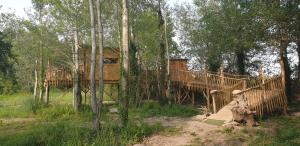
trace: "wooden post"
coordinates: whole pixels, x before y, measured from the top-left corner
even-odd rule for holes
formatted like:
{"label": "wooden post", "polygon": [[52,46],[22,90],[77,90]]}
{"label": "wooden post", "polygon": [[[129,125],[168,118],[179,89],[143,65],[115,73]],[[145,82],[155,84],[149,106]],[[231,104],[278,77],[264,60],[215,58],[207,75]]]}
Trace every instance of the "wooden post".
{"label": "wooden post", "polygon": [[192,92],[192,104],[195,105],[195,92]]}
{"label": "wooden post", "polygon": [[208,78],[207,80],[208,74],[207,73],[208,67],[209,66],[205,65],[204,74],[205,79],[206,93],[207,107],[208,111],[210,111],[210,96],[209,98],[210,93],[208,92],[210,92],[208,86],[207,87],[208,83]]}
{"label": "wooden post", "polygon": [[225,85],[224,82],[224,65],[222,64],[220,68],[221,84],[222,88],[221,86],[222,89],[226,87],[223,86]]}
{"label": "wooden post", "polygon": [[264,109],[265,103],[264,99],[266,98],[265,87],[265,83],[264,85],[265,81],[265,76],[263,71],[263,67],[261,66],[260,70],[261,80],[262,80],[261,85],[261,89],[262,91],[260,96],[261,96],[262,103],[262,107],[261,111],[262,109],[262,113],[263,115],[263,111]]}
{"label": "wooden post", "polygon": [[243,79],[243,90],[246,90],[247,86],[247,82],[246,79]]}
{"label": "wooden post", "polygon": [[213,112],[216,113],[216,101],[215,96],[217,95],[212,95],[213,103]]}

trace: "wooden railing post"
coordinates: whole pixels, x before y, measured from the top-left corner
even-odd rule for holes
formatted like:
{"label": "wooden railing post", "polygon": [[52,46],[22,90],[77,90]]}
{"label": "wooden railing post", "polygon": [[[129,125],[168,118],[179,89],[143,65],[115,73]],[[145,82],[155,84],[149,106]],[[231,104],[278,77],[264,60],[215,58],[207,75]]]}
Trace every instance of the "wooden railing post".
{"label": "wooden railing post", "polygon": [[262,107],[261,106],[262,113],[261,111],[262,115],[263,115],[265,103],[265,100],[264,99],[266,98],[265,85],[265,76],[263,71],[263,67],[261,66],[260,70],[261,80],[262,80],[261,85],[261,91],[262,89],[261,93]]}
{"label": "wooden railing post", "polygon": [[207,107],[208,111],[210,111],[210,95],[209,97],[210,93],[208,85],[208,72],[207,74],[208,67],[209,66],[205,65],[204,73],[205,83],[206,89],[206,93]]}
{"label": "wooden railing post", "polygon": [[246,90],[247,86],[247,82],[246,79],[243,79],[242,83],[243,81],[243,90]]}
{"label": "wooden railing post", "polygon": [[224,85],[225,87],[224,80],[224,65],[222,64],[220,68],[221,84],[221,88],[224,89],[225,88]]}

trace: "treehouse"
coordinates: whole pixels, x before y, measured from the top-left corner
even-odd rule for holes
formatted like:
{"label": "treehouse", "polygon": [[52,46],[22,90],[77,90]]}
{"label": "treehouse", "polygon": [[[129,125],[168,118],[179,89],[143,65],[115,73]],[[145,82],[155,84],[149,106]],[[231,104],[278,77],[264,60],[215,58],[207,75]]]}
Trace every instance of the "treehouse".
{"label": "treehouse", "polygon": [[[120,78],[120,70],[119,59],[120,53],[118,48],[113,48],[105,47],[104,50],[104,68],[103,72],[104,76],[104,83],[107,84],[117,84]],[[45,81],[51,86],[62,87],[72,87],[73,83],[72,81],[73,79],[71,70],[64,67],[59,68],[49,65],[48,67]],[[88,88],[90,81],[90,76],[91,54],[91,49],[88,47],[84,47],[80,53],[80,76],[81,84],[83,88]],[[99,62],[99,55],[97,55],[96,58],[96,73],[95,77],[96,81],[99,81],[99,66],[97,65]]]}
{"label": "treehouse", "polygon": [[[104,84],[117,84],[119,83],[120,75],[120,52],[118,48],[114,48],[106,47],[104,49],[104,71],[103,69],[104,77]],[[73,81],[72,70],[65,68],[67,67],[56,68],[58,67],[53,67],[49,64],[47,71],[45,82],[47,83],[51,86],[60,87],[72,87],[73,85]],[[81,85],[83,89],[87,89],[89,88],[90,80],[90,73],[91,55],[91,51],[90,47],[83,47],[85,48],[81,49],[80,56],[80,75]],[[177,70],[187,70],[187,59],[170,59],[170,70],[171,72]],[[99,55],[97,52],[96,61],[96,73],[95,78],[97,83],[99,80]]]}

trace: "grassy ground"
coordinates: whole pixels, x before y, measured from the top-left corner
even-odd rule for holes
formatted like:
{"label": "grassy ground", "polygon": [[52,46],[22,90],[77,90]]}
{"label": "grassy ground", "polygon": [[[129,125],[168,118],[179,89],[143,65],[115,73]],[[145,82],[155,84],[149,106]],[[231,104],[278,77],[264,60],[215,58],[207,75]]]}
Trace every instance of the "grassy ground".
{"label": "grassy ground", "polygon": [[[263,146],[299,146],[300,144],[300,113],[298,116],[292,115],[287,116],[281,115],[273,115],[260,120],[259,119],[260,126],[254,128],[244,127],[243,126],[241,130],[233,130],[231,129],[225,128],[223,132],[229,135],[234,139],[238,139],[242,141],[246,141],[250,146],[262,145]],[[296,112],[300,112],[300,102],[295,102],[297,103],[290,104],[290,112],[292,113]]]}
{"label": "grassy ground", "polygon": [[145,137],[157,132],[166,130],[159,124],[153,125],[148,125],[143,122],[143,117],[160,116],[174,116],[185,117],[192,116],[198,113],[196,109],[192,107],[175,105],[162,107],[156,102],[145,103],[141,108],[130,108],[129,113],[129,122],[128,127],[121,129],[118,126],[118,115],[108,112],[110,108],[114,108],[114,105],[104,107],[103,117],[101,122],[103,126],[101,131],[95,131],[91,130],[92,113],[88,105],[83,106],[83,107],[79,113],[75,113],[72,106],[72,94],[68,91],[63,91],[55,89],[50,93],[50,105],[46,106],[42,104],[37,104],[33,102],[31,94],[21,93],[10,95],[0,95],[0,146],[29,145],[27,146],[53,145],[57,146],[62,145],[101,145],[105,146],[114,145],[128,145],[136,143],[140,141]]}

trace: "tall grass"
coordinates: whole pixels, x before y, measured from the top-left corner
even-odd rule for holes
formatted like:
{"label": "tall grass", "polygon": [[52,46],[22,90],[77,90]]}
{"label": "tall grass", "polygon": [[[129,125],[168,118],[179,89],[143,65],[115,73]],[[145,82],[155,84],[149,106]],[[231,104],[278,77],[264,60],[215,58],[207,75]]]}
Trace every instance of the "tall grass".
{"label": "tall grass", "polygon": [[199,110],[191,106],[180,105],[176,104],[168,105],[161,106],[158,102],[145,102],[141,107],[137,108],[131,108],[130,111],[130,116],[135,116],[144,118],[147,117],[158,116],[177,117],[190,117],[199,114]]}
{"label": "tall grass", "polygon": [[161,129],[161,125],[152,125],[150,126],[145,124],[137,125],[134,123],[130,122],[128,126],[120,130],[116,124],[112,123],[105,124],[102,129],[96,132],[88,128],[84,127],[75,127],[67,122],[59,122],[57,123],[53,123],[41,124],[31,127],[28,131],[18,133],[12,136],[0,135],[0,145],[3,146],[42,146],[51,145],[55,146],[68,145],[72,146],[81,145],[97,145],[101,146],[126,145],[133,144],[143,140],[144,136],[148,136],[157,131]]}

